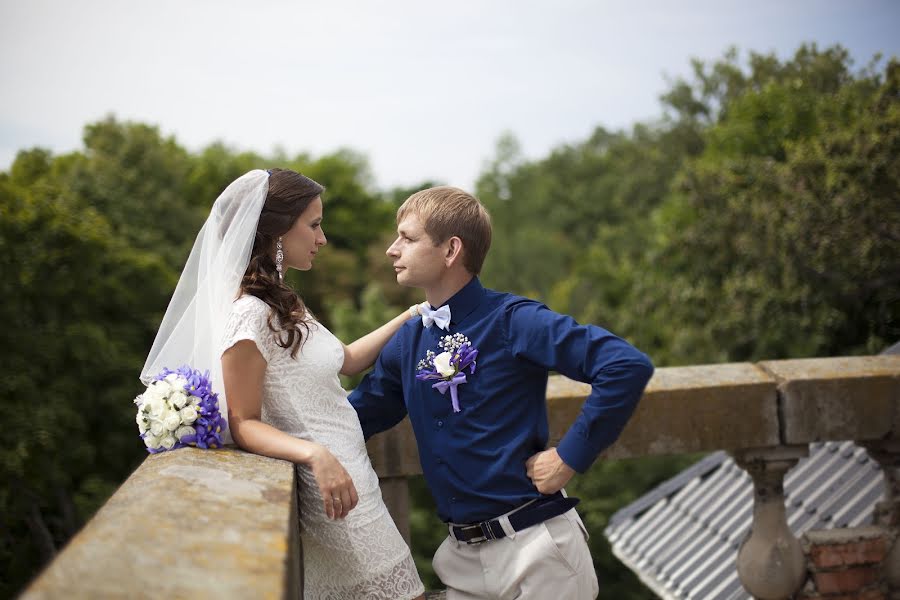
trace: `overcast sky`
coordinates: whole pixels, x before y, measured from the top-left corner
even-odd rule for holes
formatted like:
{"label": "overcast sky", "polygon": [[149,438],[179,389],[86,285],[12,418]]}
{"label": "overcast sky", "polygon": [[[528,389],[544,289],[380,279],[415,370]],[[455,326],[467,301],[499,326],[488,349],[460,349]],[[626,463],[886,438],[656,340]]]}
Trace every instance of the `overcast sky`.
{"label": "overcast sky", "polygon": [[233,0],[0,0],[0,169],[7,169],[20,149],[41,145],[59,153],[81,148],[82,126],[110,114],[155,125],[193,152],[218,139],[236,149],[268,153],[276,147],[319,155],[347,145],[368,155],[377,186],[413,185],[429,179],[470,188],[500,133],[511,130],[520,140],[527,157],[541,157],[558,144],[585,139],[598,124],[615,129],[661,116],[658,96],[667,86],[666,79],[688,74],[690,57],[713,61],[730,45],[789,57],[803,41],[845,45],[861,67],[877,52],[900,57],[900,0],[784,0],[474,1],[430,2],[426,0],[363,1]]}

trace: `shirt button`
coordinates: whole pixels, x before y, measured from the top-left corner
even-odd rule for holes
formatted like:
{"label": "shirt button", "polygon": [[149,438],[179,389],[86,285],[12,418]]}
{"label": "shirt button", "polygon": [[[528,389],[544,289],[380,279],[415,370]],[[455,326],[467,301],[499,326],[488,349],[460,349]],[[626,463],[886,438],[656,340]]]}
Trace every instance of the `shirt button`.
{"label": "shirt button", "polygon": [[454,503],[457,501],[457,498],[455,497],[451,497],[450,500],[453,504]]}
{"label": "shirt button", "polygon": [[442,420],[438,420],[437,422],[437,426],[440,427],[444,426],[443,425],[443,421]]}
{"label": "shirt button", "polygon": [[438,463],[436,464],[443,464],[444,462],[442,458],[437,458],[436,462]]}

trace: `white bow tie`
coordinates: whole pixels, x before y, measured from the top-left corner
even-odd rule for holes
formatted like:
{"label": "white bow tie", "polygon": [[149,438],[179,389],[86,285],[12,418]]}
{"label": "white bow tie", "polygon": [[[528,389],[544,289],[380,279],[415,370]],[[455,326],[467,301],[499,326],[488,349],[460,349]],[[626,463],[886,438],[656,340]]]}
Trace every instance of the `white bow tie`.
{"label": "white bow tie", "polygon": [[448,305],[444,305],[437,309],[431,309],[427,302],[422,304],[419,309],[422,316],[422,322],[425,328],[429,328],[435,323],[440,329],[447,330],[451,319],[451,312]]}

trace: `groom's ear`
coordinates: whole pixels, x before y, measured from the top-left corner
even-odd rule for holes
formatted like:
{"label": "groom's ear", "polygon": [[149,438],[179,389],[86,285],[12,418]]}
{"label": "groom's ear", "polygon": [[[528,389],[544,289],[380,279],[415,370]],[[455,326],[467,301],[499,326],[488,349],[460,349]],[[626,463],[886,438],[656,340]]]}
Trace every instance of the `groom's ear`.
{"label": "groom's ear", "polygon": [[445,255],[445,263],[448,268],[452,267],[457,262],[462,260],[463,248],[463,242],[459,237],[455,236],[449,238],[446,248]]}

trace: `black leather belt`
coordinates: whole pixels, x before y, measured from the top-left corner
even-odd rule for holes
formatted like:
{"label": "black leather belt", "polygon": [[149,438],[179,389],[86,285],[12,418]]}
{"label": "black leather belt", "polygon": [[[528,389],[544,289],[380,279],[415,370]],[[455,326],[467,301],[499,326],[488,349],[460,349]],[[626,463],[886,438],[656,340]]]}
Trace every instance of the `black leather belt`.
{"label": "black leather belt", "polygon": [[[554,494],[540,497],[508,515],[510,523],[514,531],[520,531],[566,512],[579,503],[579,498],[567,498],[559,491]],[[495,539],[500,539],[507,536],[498,518],[489,520],[474,524],[461,526],[450,526],[454,537],[459,541],[463,541],[469,544],[473,544]]]}

